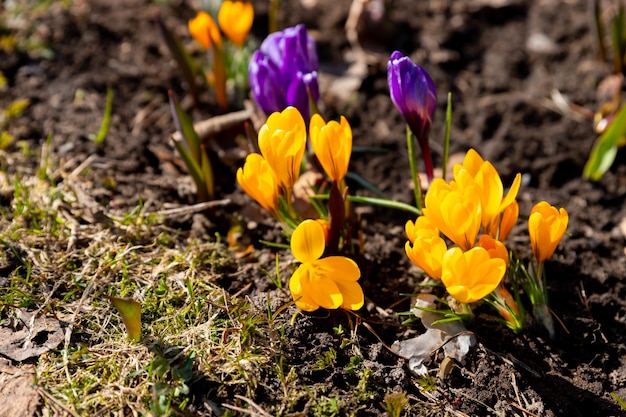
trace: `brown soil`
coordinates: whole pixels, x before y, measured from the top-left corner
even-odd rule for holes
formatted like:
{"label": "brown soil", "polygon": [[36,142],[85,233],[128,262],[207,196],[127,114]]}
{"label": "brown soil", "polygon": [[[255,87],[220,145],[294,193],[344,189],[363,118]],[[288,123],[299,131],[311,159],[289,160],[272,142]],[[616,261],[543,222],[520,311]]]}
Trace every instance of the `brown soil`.
{"label": "brown soil", "polygon": [[[542,198],[570,212],[569,233],[547,266],[552,309],[562,322],[553,341],[534,324],[520,337],[489,320],[490,309],[479,306],[477,319],[470,327],[480,341],[463,366],[457,367],[432,396],[441,407],[431,412],[439,416],[452,409],[471,415],[605,416],[624,414],[610,394],[614,392],[626,399],[626,271],[624,235],[618,226],[626,216],[626,152],[619,152],[613,168],[596,184],[581,179],[581,172],[595,137],[591,122],[561,115],[550,108],[550,93],[557,90],[573,102],[593,111],[597,108],[596,87],[612,68],[598,60],[586,0],[520,0],[455,2],[398,0],[389,2],[385,22],[365,24],[360,39],[371,59],[356,93],[344,101],[336,91],[326,90],[321,108],[328,117],[345,114],[353,128],[355,145],[383,147],[390,152],[354,154],[351,169],[395,199],[411,202],[403,123],[388,97],[385,60],[395,48],[406,53],[428,70],[438,87],[440,100],[431,138],[436,166],[441,161],[445,92],[453,92],[452,152],[463,152],[472,146],[494,163],[508,185],[517,171],[525,176],[519,198],[522,214]],[[167,102],[168,88],[183,96],[179,73],[152,22],[152,6],[148,0],[75,2],[70,10],[54,5],[38,18],[36,30],[53,52],[52,60],[28,53],[0,54],[0,69],[8,79],[10,90],[0,100],[0,107],[17,98],[29,98],[32,104],[11,130],[35,150],[53,133],[53,150],[69,172],[94,154],[88,179],[90,195],[107,210],[130,210],[140,202],[157,210],[170,203],[193,203],[191,183],[180,166],[167,136],[174,130]],[[393,312],[409,310],[409,302],[400,294],[414,292],[417,278],[404,254],[403,223],[412,216],[376,208],[362,215],[366,244],[361,266],[367,306],[359,313],[386,345],[414,334],[421,328],[400,326]],[[335,367],[322,372],[310,370],[316,355],[339,343],[331,328],[340,324],[348,328],[350,317],[341,311],[300,316],[286,354],[301,358],[300,376],[306,381],[331,380],[346,397],[358,379],[344,369],[350,358],[339,351]],[[350,0],[320,0],[308,10],[299,2],[284,2],[283,27],[302,22],[316,35],[325,78],[343,74],[351,47],[344,31]],[[391,354],[374,334],[363,326],[358,328],[358,343],[380,393],[396,389],[410,393],[417,401],[425,399],[404,361]],[[218,167],[217,196],[233,202],[199,225],[202,235],[225,234],[234,218],[247,222],[250,201],[235,184],[234,171],[243,162],[237,158],[220,162],[212,155]],[[105,147],[98,147],[86,135],[98,132],[108,85],[115,90],[113,119]],[[189,42],[184,22],[195,13],[188,4],[160,7],[164,19]],[[263,299],[273,286],[260,274],[246,291],[254,299]],[[267,29],[267,2],[258,2],[254,34],[260,41]],[[268,220],[249,233],[251,240],[276,238],[280,231]],[[208,93],[193,114],[196,121],[220,113]],[[255,402],[272,405],[276,391],[259,389]],[[362,415],[380,415],[381,394]],[[230,292],[240,290],[247,284],[234,278],[224,285]],[[34,168],[14,165],[3,167],[10,174]],[[511,249],[524,253],[526,245],[522,238]],[[174,225],[191,233],[191,221]],[[196,401],[201,405],[203,393],[198,388]],[[257,251],[270,250],[257,244]]]}

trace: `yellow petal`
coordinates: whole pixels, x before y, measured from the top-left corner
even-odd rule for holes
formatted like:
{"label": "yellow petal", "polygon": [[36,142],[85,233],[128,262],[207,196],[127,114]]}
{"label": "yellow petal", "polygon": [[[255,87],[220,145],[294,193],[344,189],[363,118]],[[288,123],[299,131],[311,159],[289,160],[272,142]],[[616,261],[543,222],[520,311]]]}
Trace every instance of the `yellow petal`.
{"label": "yellow petal", "polygon": [[[503,210],[499,228],[499,232],[498,237],[500,241],[505,241],[518,219],[519,215],[519,205],[515,199],[513,202]],[[497,235],[495,230],[492,235],[493,236]]]}
{"label": "yellow petal", "polygon": [[274,171],[281,186],[285,190],[290,190],[298,179],[306,143],[306,126],[300,112],[294,107],[287,107],[284,111],[272,113],[259,131],[258,138],[259,148],[262,154]]}
{"label": "yellow petal", "polygon": [[245,192],[249,195],[264,208],[273,213],[277,210],[278,202],[278,184],[274,172],[261,155],[257,153],[252,153],[247,156],[243,167],[238,169],[236,177],[238,182]]}
{"label": "yellow petal", "polygon": [[508,206],[513,203],[513,202],[517,196],[519,189],[521,185],[521,175],[519,172],[515,177],[515,178],[506,196],[502,201],[501,206],[501,211]]}
{"label": "yellow petal", "polygon": [[509,254],[507,249],[505,245],[499,240],[495,239],[489,235],[483,234],[478,241],[477,246],[484,248],[489,254],[490,258],[499,258],[504,260],[508,265],[509,259]]}
{"label": "yellow petal", "polygon": [[422,214],[427,217],[433,225],[459,246],[466,250],[474,246],[481,223],[481,207],[479,195],[474,185],[469,184],[462,189],[454,180],[449,184],[438,178],[432,182],[425,199],[425,207]]}
{"label": "yellow petal", "polygon": [[289,283],[289,287],[296,304],[296,306],[305,311],[314,311],[320,307],[310,296],[307,291],[307,289],[310,285],[309,270],[307,265],[301,265],[294,273],[290,279]]}
{"label": "yellow petal", "polygon": [[472,176],[476,175],[484,161],[480,154],[471,147],[466,154],[463,162],[463,166]]}
{"label": "yellow petal", "polygon": [[327,309],[335,309],[340,307],[343,303],[343,296],[335,281],[329,278],[320,277],[316,277],[311,280],[311,285],[306,289],[308,294],[314,302]]}
{"label": "yellow petal", "polygon": [[320,258],[324,252],[325,244],[324,231],[322,226],[317,221],[308,219],[310,220],[305,220],[297,226],[291,237],[291,250],[295,258],[302,263],[310,263]]}
{"label": "yellow petal", "polygon": [[534,205],[528,220],[528,227],[531,244],[534,254],[538,262],[542,263],[552,255],[563,236],[566,230],[568,222],[568,213],[564,208],[558,209],[543,201]]}
{"label": "yellow petal", "polygon": [[501,281],[506,271],[506,264],[504,260],[499,258],[491,258],[486,250],[481,247],[476,247],[464,252],[459,248],[455,247],[447,251],[443,258],[442,273],[442,280],[449,294],[462,303],[470,303],[481,299],[493,291]]}
{"label": "yellow petal", "polygon": [[252,25],[254,17],[254,9],[252,3],[247,2],[224,0],[219,10],[218,17],[219,26],[227,37],[235,44],[240,47],[243,45]]}
{"label": "yellow petal", "polygon": [[352,259],[341,256],[331,256],[315,261],[314,264],[315,272],[316,276],[327,277],[337,282],[350,282],[357,281],[360,277],[361,273],[359,267]]}
{"label": "yellow petal", "polygon": [[414,223],[409,220],[405,225],[405,232],[409,241],[412,243],[419,237],[434,237],[439,236],[439,231],[426,216],[419,216]]}
{"label": "yellow petal", "polygon": [[335,281],[343,297],[343,302],[341,306],[342,308],[350,310],[358,310],[363,306],[364,302],[364,296],[363,291],[361,287],[358,283],[354,282]]}
{"label": "yellow petal", "polygon": [[447,250],[447,246],[444,240],[438,236],[432,237],[418,237],[412,244],[406,241],[405,248],[405,252],[411,261],[433,279],[441,279],[443,257]]}
{"label": "yellow petal", "polygon": [[315,113],[311,120],[309,132],[312,146],[317,157],[324,170],[330,179],[334,181],[341,182],[346,175],[352,150],[352,131],[345,117],[341,116],[340,122],[332,121],[325,123],[322,117]]}

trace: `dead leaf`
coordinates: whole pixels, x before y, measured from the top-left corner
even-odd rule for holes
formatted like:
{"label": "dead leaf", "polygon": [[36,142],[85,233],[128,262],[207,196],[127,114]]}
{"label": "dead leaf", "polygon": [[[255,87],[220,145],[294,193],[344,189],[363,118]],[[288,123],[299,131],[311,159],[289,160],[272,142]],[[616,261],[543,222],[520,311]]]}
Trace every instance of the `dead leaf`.
{"label": "dead leaf", "polygon": [[51,317],[37,316],[31,313],[18,309],[12,320],[7,324],[0,326],[0,354],[5,356],[15,361],[20,362],[32,357],[37,357],[43,353],[55,348],[60,344],[64,337],[64,333],[60,323],[57,319]]}
{"label": "dead leaf", "polygon": [[[413,313],[422,320],[422,324],[427,328],[426,332],[417,337],[400,341],[395,341],[391,347],[393,352],[409,361],[409,367],[416,375],[424,375],[429,371],[423,363],[442,347],[445,357],[463,363],[466,355],[476,342],[476,337],[467,331],[461,322],[455,321],[433,325],[432,323],[442,318],[438,314],[414,308]],[[436,297],[431,294],[421,294],[416,300],[416,307],[432,309],[436,308],[435,301]]]}
{"label": "dead leaf", "polygon": [[16,367],[11,365],[8,360],[0,359],[0,403],[2,406],[1,416],[22,417],[29,417],[34,416],[40,401],[40,397],[35,387],[34,368],[32,365],[26,365],[22,367]]}

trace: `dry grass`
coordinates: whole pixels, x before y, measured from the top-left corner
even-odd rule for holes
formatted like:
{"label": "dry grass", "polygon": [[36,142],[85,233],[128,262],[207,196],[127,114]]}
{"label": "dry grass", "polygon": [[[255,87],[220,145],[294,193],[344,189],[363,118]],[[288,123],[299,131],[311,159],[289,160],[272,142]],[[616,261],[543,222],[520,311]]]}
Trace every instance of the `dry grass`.
{"label": "dry grass", "polygon": [[[238,273],[239,264],[224,245],[216,241],[193,240],[187,233],[167,227],[167,219],[138,207],[130,213],[103,212],[88,194],[89,183],[82,175],[88,163],[69,173],[57,167],[45,148],[37,175],[18,174],[13,178],[2,177],[0,193],[3,199],[0,240],[2,249],[2,268],[7,272],[8,280],[0,289],[0,312],[5,321],[20,308],[59,319],[65,331],[65,340],[56,348],[42,355],[36,365],[37,380],[44,399],[44,414],[99,415],[164,415],[192,409],[197,413],[227,412],[223,402],[236,400],[229,405],[235,408],[250,407],[248,400],[280,354],[281,333],[275,317],[269,318],[267,311],[260,311],[244,296],[228,294],[217,282],[227,276]],[[105,296],[131,297],[142,303],[143,339],[139,344],[127,341],[121,318]],[[205,390],[202,403],[190,404],[193,386]]]}

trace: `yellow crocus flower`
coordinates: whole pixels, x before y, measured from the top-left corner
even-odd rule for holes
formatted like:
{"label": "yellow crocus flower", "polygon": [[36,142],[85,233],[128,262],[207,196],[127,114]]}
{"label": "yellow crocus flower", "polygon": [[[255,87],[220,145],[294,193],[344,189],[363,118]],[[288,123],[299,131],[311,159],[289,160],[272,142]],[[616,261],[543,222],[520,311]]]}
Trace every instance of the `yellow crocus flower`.
{"label": "yellow crocus flower", "polygon": [[291,249],[294,256],[301,264],[291,277],[289,283],[290,290],[297,306],[305,311],[314,311],[320,307],[331,309],[342,308],[356,311],[364,305],[364,297],[362,289],[357,281],[360,277],[360,271],[358,265],[351,259],[341,256],[321,257],[325,249],[325,238],[323,225],[314,220],[304,220],[294,231],[291,238]]}
{"label": "yellow crocus flower", "polygon": [[236,1],[224,0],[220,8],[218,14],[218,22],[220,27],[226,36],[236,45],[240,47],[244,44],[246,38],[252,26],[254,15],[254,9],[252,3],[240,1]]}
{"label": "yellow crocus flower", "polygon": [[304,120],[296,107],[288,107],[281,112],[273,112],[258,132],[258,143],[261,153],[276,175],[280,186],[289,197],[291,194],[291,190],[298,178],[306,145],[306,128]]}
{"label": "yellow crocus flower", "polygon": [[412,243],[416,240],[417,237],[432,237],[439,236],[439,231],[426,216],[419,216],[415,222],[409,220],[405,225],[405,232],[409,241]]}
{"label": "yellow crocus flower", "polygon": [[461,303],[470,303],[479,300],[491,293],[496,288],[503,278],[506,270],[506,264],[504,260],[498,257],[492,258],[486,249],[477,246],[465,252],[457,247],[449,249],[443,256],[441,279],[450,295]]}
{"label": "yellow crocus flower", "polygon": [[484,161],[480,155],[472,148],[467,152],[462,165],[458,164],[454,166],[454,177],[461,187],[465,187],[467,183],[473,181],[477,187],[480,198],[481,206],[481,223],[485,231],[489,233],[493,231],[497,232],[497,227],[502,211],[507,207],[515,200],[521,184],[521,174],[517,174],[506,196],[504,196],[503,184],[500,175],[490,161]]}
{"label": "yellow crocus flower", "polygon": [[558,244],[561,240],[566,230],[569,218],[567,211],[563,208],[558,209],[545,201],[541,201],[532,208],[528,221],[528,229],[533,253],[539,264],[543,264],[545,260],[552,256]]}
{"label": "yellow crocus flower", "polygon": [[464,250],[468,250],[474,246],[481,223],[481,204],[477,187],[471,184],[462,188],[454,181],[449,184],[440,178],[432,182],[425,198],[425,207],[422,214],[437,228],[450,239]]}
{"label": "yellow crocus flower", "polygon": [[249,195],[264,208],[273,214],[277,214],[278,204],[278,185],[277,180],[273,171],[265,159],[259,153],[252,153],[247,156],[243,167],[239,168],[236,175],[237,181],[246,193]]}
{"label": "yellow crocus flower", "polygon": [[189,20],[188,24],[188,28],[193,38],[207,50],[214,44],[218,46],[221,46],[222,41],[219,29],[212,17],[206,11],[199,11],[193,19]]}
{"label": "yellow crocus flower", "polygon": [[417,237],[413,242],[407,241],[405,245],[405,251],[410,260],[421,269],[429,276],[434,279],[441,279],[442,271],[442,265],[443,257],[447,250],[447,246],[444,240],[437,235],[429,236],[422,235]]}
{"label": "yellow crocus flower", "polygon": [[309,132],[312,146],[315,153],[319,161],[329,178],[339,184],[343,179],[347,172],[352,149],[352,131],[345,117],[341,115],[340,122],[332,121],[326,123],[322,117],[318,114],[314,114],[311,119]]}

